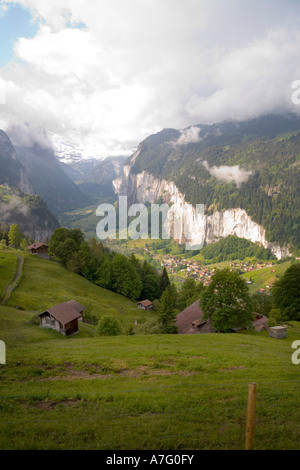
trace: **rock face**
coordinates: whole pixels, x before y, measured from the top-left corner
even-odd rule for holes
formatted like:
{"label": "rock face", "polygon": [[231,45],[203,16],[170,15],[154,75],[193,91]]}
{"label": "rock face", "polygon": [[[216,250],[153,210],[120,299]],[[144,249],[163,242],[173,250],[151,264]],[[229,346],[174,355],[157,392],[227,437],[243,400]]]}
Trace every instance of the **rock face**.
{"label": "rock face", "polygon": [[128,196],[128,206],[137,202],[142,203],[148,202],[155,203],[159,200],[171,205],[177,216],[184,222],[178,225],[175,230],[171,211],[166,223],[171,225],[171,233],[178,242],[188,242],[191,250],[193,246],[197,249],[202,247],[204,242],[209,244],[229,235],[235,235],[241,238],[244,238],[267,248],[279,259],[290,254],[288,249],[267,241],[265,235],[265,229],[253,221],[242,208],[237,208],[216,212],[211,215],[205,215],[203,210],[198,210],[190,204],[186,202],[184,196],[173,182],[162,179],[158,179],[149,173],[145,171],[135,174],[130,172],[130,165],[123,166],[123,177],[113,181],[114,189],[120,196]]}
{"label": "rock face", "polygon": [[33,189],[29,181],[29,178],[25,168],[24,167],[17,158],[15,150],[8,136],[4,131],[0,130],[0,183],[10,187],[18,189],[24,192],[24,193],[33,194]]}

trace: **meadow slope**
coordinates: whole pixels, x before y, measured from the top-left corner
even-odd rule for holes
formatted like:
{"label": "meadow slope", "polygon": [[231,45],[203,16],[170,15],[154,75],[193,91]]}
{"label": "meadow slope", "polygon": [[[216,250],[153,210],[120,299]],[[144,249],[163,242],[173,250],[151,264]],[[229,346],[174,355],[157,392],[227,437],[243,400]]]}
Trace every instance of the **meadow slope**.
{"label": "meadow slope", "polygon": [[[7,348],[7,365],[0,365],[0,449],[91,449],[132,450],[243,449],[245,437],[247,392],[249,382],[257,382],[258,393],[255,449],[299,449],[300,435],[300,366],[291,362],[293,340],[300,339],[300,323],[290,323],[287,338],[280,340],[271,339],[266,332],[259,333],[248,331],[232,334],[127,336],[107,337],[95,337],[80,324],[80,334],[67,338],[54,331],[40,328],[32,318],[42,307],[62,301],[69,296],[85,303],[97,315],[108,311],[125,320],[134,317],[136,308],[133,303],[89,283],[80,277],[68,272],[55,263],[28,256],[25,261],[23,277],[10,300],[10,306],[0,306],[0,339],[5,341]],[[22,306],[26,310],[14,309],[15,305]]]}

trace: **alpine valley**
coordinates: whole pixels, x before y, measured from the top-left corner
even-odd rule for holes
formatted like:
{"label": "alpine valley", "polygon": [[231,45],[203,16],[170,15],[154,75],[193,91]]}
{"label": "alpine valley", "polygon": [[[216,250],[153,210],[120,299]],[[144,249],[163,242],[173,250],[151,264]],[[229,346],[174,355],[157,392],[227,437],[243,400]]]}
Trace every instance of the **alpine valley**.
{"label": "alpine valley", "polygon": [[[235,235],[249,240],[269,249],[279,259],[288,256],[300,247],[299,222],[299,176],[300,118],[292,113],[288,115],[268,115],[244,122],[225,122],[208,125],[195,125],[183,130],[167,129],[150,136],[140,143],[136,151],[125,163],[122,177],[115,179],[113,183],[116,192],[120,195],[127,195],[129,199],[128,204],[148,202],[152,203],[163,202],[174,204],[180,213],[184,213],[191,244],[205,243],[210,244],[230,235]],[[204,204],[204,215],[196,214],[196,204]],[[179,242],[184,242],[184,228],[179,238]]]}

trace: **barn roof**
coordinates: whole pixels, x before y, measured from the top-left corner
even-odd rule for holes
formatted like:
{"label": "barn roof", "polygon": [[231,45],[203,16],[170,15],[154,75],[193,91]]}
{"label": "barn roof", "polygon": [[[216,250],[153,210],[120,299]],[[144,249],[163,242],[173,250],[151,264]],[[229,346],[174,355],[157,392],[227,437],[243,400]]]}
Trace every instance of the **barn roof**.
{"label": "barn roof", "polygon": [[255,314],[255,320],[251,322],[254,327],[260,325],[260,324],[264,324],[268,322],[268,318],[265,316],[259,314]]}
{"label": "barn roof", "polygon": [[79,313],[83,311],[85,308],[85,307],[76,301],[72,299],[73,300],[68,301],[67,303],[75,310]]}
{"label": "barn roof", "polygon": [[37,249],[43,246],[47,247],[49,246],[43,243],[37,242],[36,242],[32,244],[27,247],[28,250],[33,249]]}
{"label": "barn roof", "polygon": [[193,326],[193,322],[195,324],[199,322],[199,320],[202,324],[204,312],[200,309],[199,304],[199,299],[196,301],[180,313],[178,314],[176,319],[175,326],[177,326],[178,332],[179,334],[183,334],[198,333],[197,328]]}
{"label": "barn roof", "polygon": [[145,307],[153,305],[153,304],[150,300],[146,299],[147,300],[139,301],[138,304],[141,304],[145,306]]}
{"label": "barn roof", "polygon": [[64,325],[68,323],[81,317],[80,313],[77,312],[69,303],[65,302],[62,303],[50,308],[39,314],[39,316],[46,314],[44,313],[48,313],[52,316],[58,321]]}

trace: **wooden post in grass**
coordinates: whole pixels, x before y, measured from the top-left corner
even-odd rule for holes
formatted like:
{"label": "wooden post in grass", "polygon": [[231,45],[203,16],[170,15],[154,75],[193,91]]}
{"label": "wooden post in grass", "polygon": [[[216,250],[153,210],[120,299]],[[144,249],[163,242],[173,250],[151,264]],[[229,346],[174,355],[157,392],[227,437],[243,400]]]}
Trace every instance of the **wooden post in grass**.
{"label": "wooden post in grass", "polygon": [[256,383],[251,383],[249,384],[248,395],[248,401],[247,416],[246,437],[245,450],[253,450],[254,439],[255,421],[256,394]]}

